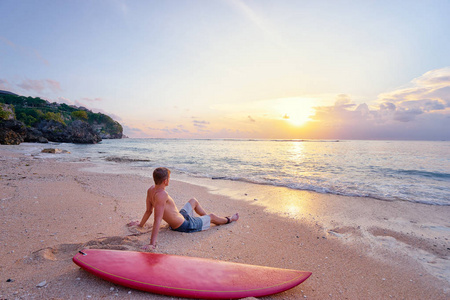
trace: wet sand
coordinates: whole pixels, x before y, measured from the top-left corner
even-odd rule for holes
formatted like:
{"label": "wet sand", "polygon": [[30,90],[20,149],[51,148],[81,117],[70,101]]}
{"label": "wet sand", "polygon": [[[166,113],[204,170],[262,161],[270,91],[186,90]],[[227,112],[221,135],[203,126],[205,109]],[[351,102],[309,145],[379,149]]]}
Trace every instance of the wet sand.
{"label": "wet sand", "polygon": [[[251,264],[313,271],[309,279],[294,289],[265,298],[270,299],[443,299],[450,298],[449,259],[450,207],[380,201],[374,199],[345,197],[235,182],[190,178],[174,174],[168,190],[180,208],[190,197],[196,197],[208,211],[225,216],[240,212],[240,221],[228,225],[213,227],[206,232],[188,234],[171,231],[165,224],[161,227],[157,252],[202,257]],[[128,174],[111,174],[88,171],[92,166],[88,162],[68,163],[11,152],[11,147],[0,146],[0,219],[2,228],[0,238],[0,299],[99,299],[168,299],[173,298],[141,292],[106,282],[82,270],[71,261],[74,254],[84,248],[100,248],[139,251],[141,246],[150,241],[150,227],[142,230],[125,226],[129,221],[140,219],[145,208],[145,191],[152,183],[151,178]]]}

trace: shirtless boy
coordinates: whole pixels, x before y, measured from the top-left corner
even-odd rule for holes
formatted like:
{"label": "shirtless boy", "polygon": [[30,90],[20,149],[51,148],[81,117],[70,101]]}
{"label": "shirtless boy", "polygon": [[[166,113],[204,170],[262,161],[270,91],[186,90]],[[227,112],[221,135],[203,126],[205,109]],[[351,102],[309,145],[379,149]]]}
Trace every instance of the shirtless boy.
{"label": "shirtless boy", "polygon": [[[127,226],[136,226],[143,227],[153,212],[154,210],[154,219],[151,237],[150,244],[143,247],[144,250],[152,249],[156,249],[158,233],[162,219],[168,223],[172,230],[183,232],[195,232],[209,229],[210,224],[220,225],[230,223],[239,219],[238,212],[230,217],[220,217],[214,214],[207,214],[195,198],[190,199],[179,212],[173,200],[168,194],[165,189],[169,184],[170,178],[170,170],[166,168],[156,168],[153,173],[154,185],[148,189],[146,201],[146,210],[140,222],[138,221],[130,222]],[[194,210],[200,217],[193,217]]]}

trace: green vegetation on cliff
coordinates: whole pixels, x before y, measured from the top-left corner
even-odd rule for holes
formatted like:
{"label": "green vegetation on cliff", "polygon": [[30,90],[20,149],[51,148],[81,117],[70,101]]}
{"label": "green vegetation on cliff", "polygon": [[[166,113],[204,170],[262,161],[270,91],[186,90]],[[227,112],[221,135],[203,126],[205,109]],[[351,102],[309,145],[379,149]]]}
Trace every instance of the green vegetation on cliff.
{"label": "green vegetation on cliff", "polygon": [[9,118],[12,113],[8,111],[3,109],[2,105],[0,105],[0,121],[1,119],[5,120],[9,119]]}
{"label": "green vegetation on cliff", "polygon": [[[48,121],[52,120],[64,125],[68,125],[77,120],[89,123],[101,135],[105,138],[121,138],[123,130],[122,126],[107,115],[100,113],[94,113],[86,108],[67,105],[67,104],[52,103],[37,97],[35,98],[31,97],[19,96],[14,94],[0,93],[0,103],[8,104],[12,106],[17,120],[21,121],[28,127],[33,127],[40,122],[44,120]],[[6,119],[9,115],[5,110],[0,110],[0,119]]]}

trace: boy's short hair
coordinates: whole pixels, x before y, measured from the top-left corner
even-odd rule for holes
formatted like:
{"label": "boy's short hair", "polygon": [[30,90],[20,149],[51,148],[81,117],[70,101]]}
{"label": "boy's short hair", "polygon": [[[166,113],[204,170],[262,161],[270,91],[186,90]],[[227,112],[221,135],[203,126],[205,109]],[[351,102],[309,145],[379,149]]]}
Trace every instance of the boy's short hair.
{"label": "boy's short hair", "polygon": [[158,185],[162,183],[167,179],[169,178],[171,172],[168,168],[162,167],[158,167],[160,168],[156,168],[153,173],[153,178],[156,185]]}

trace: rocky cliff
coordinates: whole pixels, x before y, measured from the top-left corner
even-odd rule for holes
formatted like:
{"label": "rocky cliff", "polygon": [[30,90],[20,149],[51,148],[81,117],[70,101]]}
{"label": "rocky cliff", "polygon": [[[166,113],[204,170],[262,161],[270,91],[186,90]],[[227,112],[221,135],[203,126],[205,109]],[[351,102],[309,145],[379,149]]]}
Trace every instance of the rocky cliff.
{"label": "rocky cliff", "polygon": [[123,137],[123,130],[121,125],[110,117],[100,113],[95,113],[83,107],[70,106],[65,104],[51,103],[45,100],[38,98],[20,96],[9,92],[0,91],[0,144],[19,144],[22,142],[36,142],[45,143],[49,141],[56,142],[81,143],[97,143],[104,139],[119,139]]}

